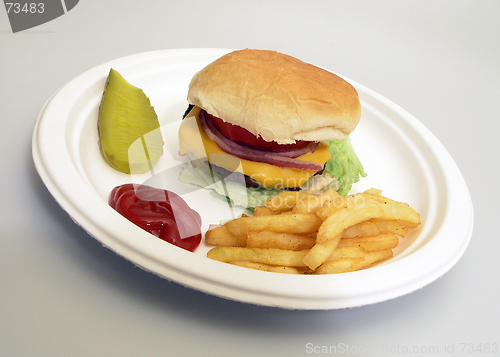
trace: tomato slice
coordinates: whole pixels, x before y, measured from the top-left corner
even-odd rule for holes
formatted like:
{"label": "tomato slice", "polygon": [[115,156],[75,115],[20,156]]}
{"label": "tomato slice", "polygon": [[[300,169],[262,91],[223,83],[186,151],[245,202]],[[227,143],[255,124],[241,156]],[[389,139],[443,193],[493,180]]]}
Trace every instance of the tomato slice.
{"label": "tomato slice", "polygon": [[279,144],[273,141],[271,142],[266,141],[259,136],[256,136],[242,127],[225,122],[221,119],[207,113],[207,117],[223,135],[234,141],[253,147],[263,148],[276,151],[298,149],[304,147],[310,143],[307,141],[297,141],[293,144]]}

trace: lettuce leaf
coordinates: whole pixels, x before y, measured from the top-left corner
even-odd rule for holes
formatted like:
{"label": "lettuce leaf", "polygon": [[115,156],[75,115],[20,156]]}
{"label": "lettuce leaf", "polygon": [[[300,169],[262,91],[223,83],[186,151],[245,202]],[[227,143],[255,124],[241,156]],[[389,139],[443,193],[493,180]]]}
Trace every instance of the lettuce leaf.
{"label": "lettuce leaf", "polygon": [[326,172],[336,177],[339,182],[339,186],[338,193],[342,196],[346,196],[351,189],[353,184],[359,181],[360,177],[365,177],[366,175],[364,169],[351,144],[350,139],[343,141],[328,141],[331,157],[325,166],[325,172]]}

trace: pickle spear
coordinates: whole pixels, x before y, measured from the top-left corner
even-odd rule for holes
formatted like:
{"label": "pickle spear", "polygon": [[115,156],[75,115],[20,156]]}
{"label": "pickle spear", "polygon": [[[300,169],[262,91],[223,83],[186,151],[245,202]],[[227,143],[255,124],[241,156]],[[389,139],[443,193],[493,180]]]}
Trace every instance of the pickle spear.
{"label": "pickle spear", "polygon": [[128,174],[141,174],[151,170],[163,153],[163,140],[157,115],[148,98],[142,90],[128,83],[118,71],[111,69],[109,73],[99,109],[98,126],[101,150],[106,161],[110,166],[119,171]]}

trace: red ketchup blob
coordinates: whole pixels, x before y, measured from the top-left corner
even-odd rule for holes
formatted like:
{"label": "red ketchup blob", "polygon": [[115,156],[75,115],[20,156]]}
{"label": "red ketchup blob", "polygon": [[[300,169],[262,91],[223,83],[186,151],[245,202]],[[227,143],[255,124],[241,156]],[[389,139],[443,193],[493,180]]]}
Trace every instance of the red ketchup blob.
{"label": "red ketchup blob", "polygon": [[189,251],[193,251],[200,244],[202,236],[201,229],[201,217],[197,212],[191,209],[181,197],[170,191],[137,184],[125,184],[115,187],[112,191],[109,197],[109,205],[118,212],[133,223],[157,237],[172,244]]}

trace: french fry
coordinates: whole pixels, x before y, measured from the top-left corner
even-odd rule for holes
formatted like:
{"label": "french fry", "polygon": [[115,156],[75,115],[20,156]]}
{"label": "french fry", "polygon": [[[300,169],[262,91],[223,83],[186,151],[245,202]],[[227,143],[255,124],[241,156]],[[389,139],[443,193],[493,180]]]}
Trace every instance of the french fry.
{"label": "french fry", "polygon": [[324,262],[346,258],[362,258],[365,256],[366,252],[362,247],[358,246],[353,246],[335,247],[335,241],[331,241],[323,244],[316,243],[309,251],[304,258],[304,262],[310,269],[314,270],[324,263]]}
{"label": "french fry", "polygon": [[350,272],[358,270],[364,267],[364,258],[360,257],[361,258],[343,258],[331,261],[324,263],[315,270],[316,273],[321,274],[336,274]]}
{"label": "french fry", "polygon": [[393,253],[391,249],[388,249],[384,250],[370,252],[367,252],[367,253],[364,258],[365,259],[365,263],[364,267],[366,267],[380,261],[393,257]]}
{"label": "french fry", "polygon": [[362,193],[357,194],[344,197],[339,196],[325,202],[323,205],[316,213],[321,219],[326,220],[330,216],[339,211],[345,208],[353,206],[363,206],[366,200],[366,196]]}
{"label": "french fry", "polygon": [[383,251],[368,252],[367,251],[363,257],[349,257],[328,261],[324,263],[319,267],[315,270],[319,274],[333,274],[349,272],[356,271],[366,267],[375,263],[389,258],[393,256],[392,250],[381,250]]}
{"label": "french fry", "polygon": [[205,234],[205,240],[207,244],[217,246],[231,246],[242,247],[246,246],[246,235],[236,236],[232,235],[227,229],[226,225],[211,225],[209,229]]}
{"label": "french fry", "polygon": [[352,238],[370,236],[374,236],[378,235],[382,233],[378,225],[371,219],[356,224],[351,226],[347,228],[342,238]]}
{"label": "french fry", "polygon": [[[372,199],[368,196],[363,205],[356,205],[348,206],[327,217],[319,229],[317,234],[316,243],[305,257],[305,263],[310,269],[315,269],[325,262],[328,257],[327,253],[332,252],[337,246],[346,229],[353,225],[367,220],[373,218],[379,218],[409,222],[409,224],[420,224],[420,215],[407,204],[389,200]],[[375,198],[380,196],[373,195]]]}
{"label": "french fry", "polygon": [[369,220],[376,224],[379,229],[381,233],[392,233],[403,238],[407,235],[408,231],[408,227],[404,227],[396,220],[373,219]]}
{"label": "french fry", "polygon": [[304,262],[306,266],[313,270],[314,270],[327,260],[332,255],[338,244],[342,236],[343,232],[342,232],[333,239],[329,241],[324,243],[320,243],[316,242],[314,246],[308,251],[304,258]]}
{"label": "french fry", "polygon": [[395,249],[399,242],[397,236],[391,233],[382,234],[375,236],[362,237],[352,238],[342,238],[339,242],[337,249],[341,247],[358,246],[362,248],[366,251],[374,251],[391,249]]}
{"label": "french fry", "polygon": [[420,215],[408,205],[404,203],[393,201],[380,201],[371,199],[367,199],[363,205],[355,205],[344,208],[337,212],[327,218],[318,230],[317,243],[325,243],[337,238],[339,234],[344,232],[347,228],[355,224],[374,218],[381,218],[391,220],[397,220],[400,222],[406,222],[408,226],[420,224]]}
{"label": "french fry", "polygon": [[366,254],[366,252],[362,247],[358,246],[345,246],[343,247],[339,247],[335,248],[331,255],[324,261],[329,261],[341,259],[346,258],[363,258]]}
{"label": "french fry", "polygon": [[315,244],[316,234],[299,234],[282,232],[264,231],[248,231],[247,235],[246,244],[247,247],[258,248],[275,248],[291,250],[301,250],[310,249]]}
{"label": "french fry", "polygon": [[300,251],[295,251],[272,248],[257,248],[235,247],[216,247],[207,252],[208,258],[228,263],[234,261],[248,261],[256,263],[279,266],[300,267],[305,267],[303,259],[308,250]]}
{"label": "french fry", "polygon": [[[395,218],[402,227],[409,228],[413,228],[421,224],[420,215],[407,204],[402,202],[395,201],[383,196],[371,194],[362,194],[368,199],[372,199],[381,203],[382,204],[387,205],[400,206],[398,207],[393,207],[399,212],[393,212],[395,217],[399,218]],[[390,220],[390,218],[384,217],[373,217],[376,218],[386,219]]]}
{"label": "french fry", "polygon": [[254,216],[275,215],[279,213],[272,210],[268,207],[264,206],[256,206],[254,210]]}
{"label": "french fry", "polygon": [[392,251],[399,243],[399,237],[405,237],[409,229],[421,223],[419,214],[408,205],[382,196],[383,191],[373,188],[363,192],[343,197],[333,190],[318,194],[295,191],[284,192],[267,201],[266,206],[256,207],[252,217],[246,216],[231,220],[221,226],[211,227],[205,236],[207,244],[216,246],[207,253],[208,258],[235,265],[263,271],[297,274],[333,274],[358,270],[394,256]]}
{"label": "french fry", "polygon": [[376,189],[372,188],[364,192],[351,195],[344,197],[339,196],[325,202],[321,208],[317,211],[317,215],[324,220],[329,216],[335,213],[344,208],[352,206],[363,206],[366,200],[371,199],[381,202],[391,202],[393,203],[398,201],[391,200],[385,197],[381,196],[381,190]]}
{"label": "french fry", "polygon": [[368,236],[375,236],[380,234],[391,233],[403,237],[407,235],[408,228],[401,226],[397,220],[371,219],[366,221],[361,222],[348,228],[344,234],[343,238],[348,238]]}
{"label": "french fry", "polygon": [[229,263],[235,265],[242,267],[258,270],[263,271],[280,273],[291,274],[299,274],[299,270],[296,267],[277,266],[270,265],[245,261],[233,261]]}
{"label": "french fry", "polygon": [[235,236],[245,236],[249,230],[267,230],[279,232],[312,233],[317,231],[322,223],[322,220],[314,214],[282,214],[278,215],[245,217],[237,218],[225,223],[225,225],[230,233]]}

